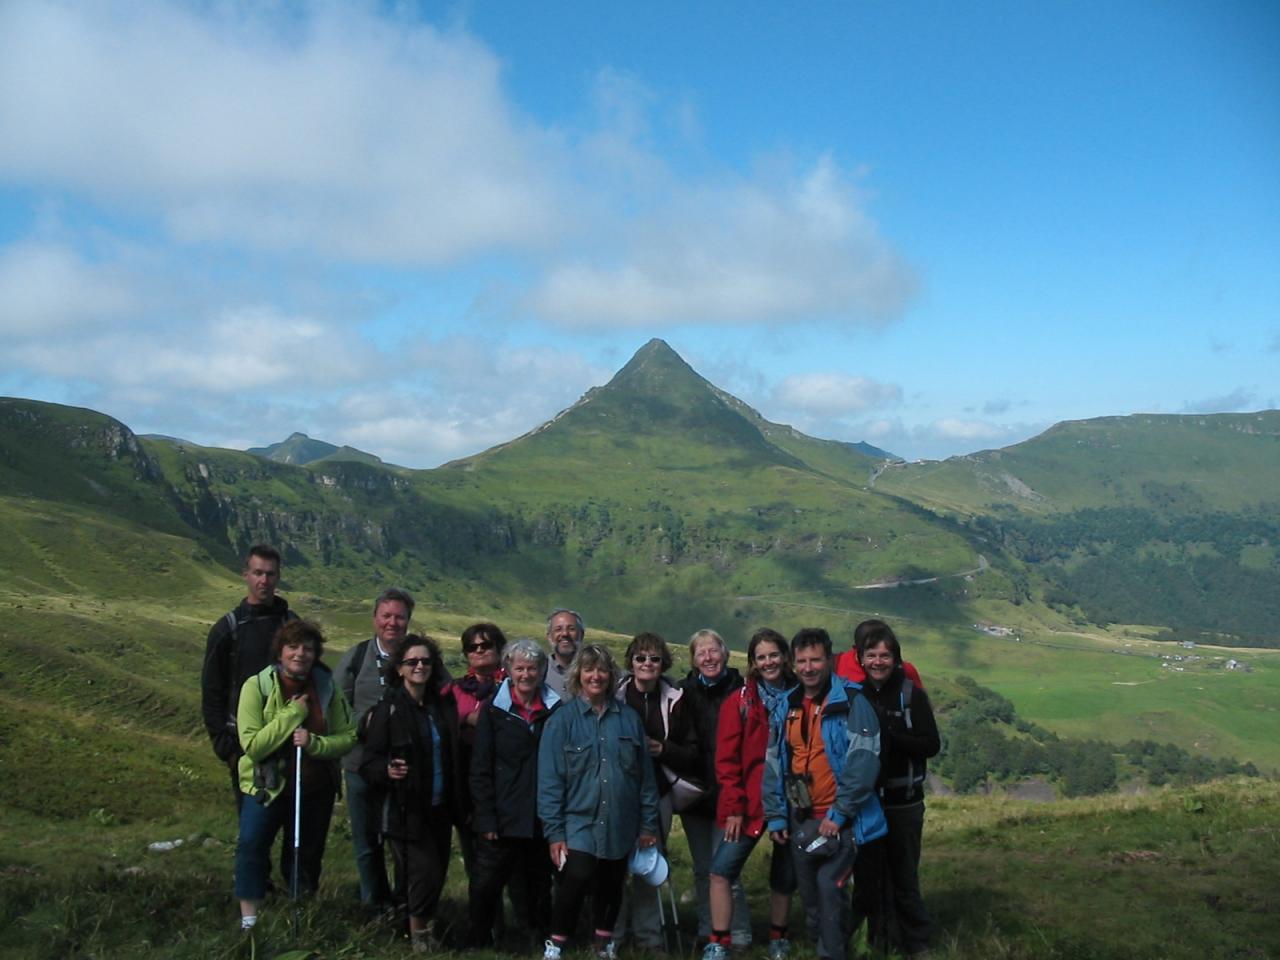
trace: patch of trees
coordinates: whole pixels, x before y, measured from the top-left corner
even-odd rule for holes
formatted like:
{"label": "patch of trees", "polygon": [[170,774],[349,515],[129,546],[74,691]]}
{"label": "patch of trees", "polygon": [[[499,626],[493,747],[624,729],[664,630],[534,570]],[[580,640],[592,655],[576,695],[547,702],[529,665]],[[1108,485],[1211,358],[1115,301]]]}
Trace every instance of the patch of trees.
{"label": "patch of trees", "polygon": [[[1241,645],[1280,647],[1280,519],[1261,510],[1168,517],[1151,510],[1130,508],[1087,509],[1047,520],[1007,515],[974,519],[974,528],[1032,566],[1042,580],[1045,601],[1060,607],[1076,607],[1093,622],[1153,623],[1205,634],[1197,639]],[[1242,556],[1248,547],[1272,556],[1265,566],[1243,564]]]}
{"label": "patch of trees", "polygon": [[1055,784],[1068,797],[1100,794],[1114,790],[1119,782],[1122,763],[1141,775],[1149,785],[1198,783],[1228,775],[1260,776],[1257,766],[1228,757],[1213,758],[1192,754],[1176,745],[1134,740],[1120,746],[1100,740],[1063,738],[1033,723],[1018,718],[1012,704],[997,693],[976,683],[972,678],[961,676],[955,681],[961,695],[952,698],[940,693],[937,697],[943,747],[932,768],[950,781],[957,793],[973,793],[988,782],[1011,783],[1030,778],[1041,778]]}

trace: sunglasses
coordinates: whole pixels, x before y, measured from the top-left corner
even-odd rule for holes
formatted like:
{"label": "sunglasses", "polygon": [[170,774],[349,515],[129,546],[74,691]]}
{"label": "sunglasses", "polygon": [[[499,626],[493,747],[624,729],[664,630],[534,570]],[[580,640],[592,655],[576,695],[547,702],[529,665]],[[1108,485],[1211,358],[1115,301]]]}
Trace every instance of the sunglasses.
{"label": "sunglasses", "polygon": [[494,645],[492,641],[478,641],[466,647],[465,652],[469,654],[493,649]]}
{"label": "sunglasses", "polygon": [[632,658],[634,663],[662,663],[662,656],[655,654],[637,654]]}
{"label": "sunglasses", "polygon": [[401,666],[408,667],[412,669],[416,668],[420,666],[429,667],[432,665],[432,658],[413,657],[415,658],[407,658],[401,661]]}

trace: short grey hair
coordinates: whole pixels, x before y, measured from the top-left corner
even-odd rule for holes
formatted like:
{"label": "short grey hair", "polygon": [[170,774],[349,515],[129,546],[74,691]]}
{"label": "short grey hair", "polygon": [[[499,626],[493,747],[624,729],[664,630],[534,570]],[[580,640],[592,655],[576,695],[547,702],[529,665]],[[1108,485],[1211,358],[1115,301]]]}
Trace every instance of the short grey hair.
{"label": "short grey hair", "polygon": [[399,602],[404,604],[408,618],[411,619],[415,606],[415,602],[411,594],[405,589],[395,586],[384,589],[375,599],[373,610],[375,615],[382,604],[388,602]]}
{"label": "short grey hair", "polygon": [[537,666],[540,682],[544,681],[548,670],[548,657],[544,649],[533,640],[527,637],[519,637],[505,648],[502,662],[505,670],[509,676],[515,659],[520,659],[533,662]]}

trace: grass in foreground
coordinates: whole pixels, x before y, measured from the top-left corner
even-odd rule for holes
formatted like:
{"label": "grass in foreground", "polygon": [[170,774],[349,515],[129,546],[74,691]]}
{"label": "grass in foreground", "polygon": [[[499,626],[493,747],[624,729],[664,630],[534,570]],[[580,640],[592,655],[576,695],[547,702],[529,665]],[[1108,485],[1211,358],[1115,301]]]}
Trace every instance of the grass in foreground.
{"label": "grass in foreground", "polygon": [[[1259,960],[1280,954],[1280,783],[1238,780],[1191,789],[1038,804],[995,798],[936,798],[929,812],[923,870],[925,894],[936,921],[935,955],[956,960],[1046,958],[1053,960],[1141,960],[1145,958]],[[1,820],[0,955],[15,958],[268,958],[308,956],[357,960],[408,956],[407,945],[385,926],[367,923],[354,902],[349,838],[338,810],[321,895],[302,906],[296,942],[291,931],[292,910],[286,898],[270,900],[257,935],[250,941],[237,933],[229,886],[235,827],[214,814],[189,824],[55,823],[8,811]],[[761,847],[748,867],[748,888],[757,922],[765,916],[767,864]],[[464,911],[465,878],[456,856],[442,918],[459,919]],[[682,836],[672,842],[677,889],[687,891],[692,883]],[[166,854],[147,853],[147,841],[181,836],[193,829],[182,849]],[[686,949],[690,948],[693,907],[682,906]],[[802,943],[795,958],[809,960],[815,953]],[[466,956],[501,956],[468,950]]]}

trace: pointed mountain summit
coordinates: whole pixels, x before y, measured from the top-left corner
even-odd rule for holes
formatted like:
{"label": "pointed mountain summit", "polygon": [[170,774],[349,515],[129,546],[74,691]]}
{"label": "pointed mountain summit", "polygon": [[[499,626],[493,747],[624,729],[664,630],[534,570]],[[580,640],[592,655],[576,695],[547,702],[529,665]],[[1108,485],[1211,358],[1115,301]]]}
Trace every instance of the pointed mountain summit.
{"label": "pointed mountain summit", "polygon": [[766,465],[804,466],[794,455],[768,439],[757,424],[767,423],[751,407],[714,386],[699,374],[665,342],[655,338],[640,348],[606,385],[590,389],[577,403],[524,436],[457,463],[452,466],[513,465],[518,461],[530,467],[550,455],[589,459],[596,470],[621,457],[628,464],[676,469],[722,465]]}

